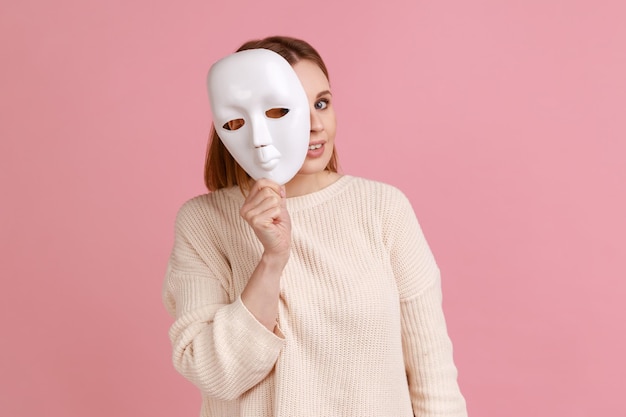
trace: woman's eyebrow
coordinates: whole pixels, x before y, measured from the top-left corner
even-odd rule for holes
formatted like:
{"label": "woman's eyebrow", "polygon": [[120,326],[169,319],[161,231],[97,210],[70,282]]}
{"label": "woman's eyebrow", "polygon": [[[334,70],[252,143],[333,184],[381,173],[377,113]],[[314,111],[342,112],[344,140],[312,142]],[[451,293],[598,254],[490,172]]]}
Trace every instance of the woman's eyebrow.
{"label": "woman's eyebrow", "polygon": [[332,94],[330,90],[325,90],[323,91],[318,93],[316,97],[316,98],[320,98],[320,97],[328,94],[328,95],[332,96]]}

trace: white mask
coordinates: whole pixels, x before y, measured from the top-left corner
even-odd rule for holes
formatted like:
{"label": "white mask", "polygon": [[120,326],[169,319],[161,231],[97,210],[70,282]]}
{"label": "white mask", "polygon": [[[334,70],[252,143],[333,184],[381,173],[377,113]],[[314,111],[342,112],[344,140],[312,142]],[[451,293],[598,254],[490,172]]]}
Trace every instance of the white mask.
{"label": "white mask", "polygon": [[292,179],[302,166],[307,153],[310,134],[310,116],[308,100],[302,85],[290,64],[281,55],[266,49],[253,49],[235,53],[216,62],[209,71],[207,82],[214,124],[218,135],[227,149],[244,170],[254,179],[268,178],[282,185]]}

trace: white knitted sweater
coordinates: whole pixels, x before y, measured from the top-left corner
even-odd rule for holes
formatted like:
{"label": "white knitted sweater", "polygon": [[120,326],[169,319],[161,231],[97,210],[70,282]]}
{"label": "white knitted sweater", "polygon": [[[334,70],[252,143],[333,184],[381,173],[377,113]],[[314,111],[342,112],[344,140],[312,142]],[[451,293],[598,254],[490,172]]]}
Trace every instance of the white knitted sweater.
{"label": "white knitted sweater", "polygon": [[442,309],[439,271],[409,202],[401,192],[391,186],[350,176],[343,176],[333,184],[315,193],[287,199],[287,207],[292,220],[292,252],[282,275],[277,332],[271,333],[241,303],[240,295],[261,256],[262,248],[251,228],[238,214],[244,199],[238,188],[225,189],[197,197],[184,204],[177,217],[175,241],[163,289],[164,305],[176,319],[170,331],[175,368],[201,390],[203,397],[202,416],[282,416],[461,417],[466,415],[465,403],[456,381],[457,374]]}

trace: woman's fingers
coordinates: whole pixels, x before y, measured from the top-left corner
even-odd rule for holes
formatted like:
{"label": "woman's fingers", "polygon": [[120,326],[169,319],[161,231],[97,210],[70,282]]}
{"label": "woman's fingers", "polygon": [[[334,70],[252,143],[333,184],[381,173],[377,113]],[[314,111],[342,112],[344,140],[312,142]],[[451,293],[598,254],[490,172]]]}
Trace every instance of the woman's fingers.
{"label": "woman's fingers", "polygon": [[284,195],[283,191],[281,191],[285,188],[281,186],[273,181],[266,179],[260,179],[252,186],[248,197],[253,197],[260,193],[266,192],[270,190],[276,193],[279,197]]}
{"label": "woman's fingers", "polygon": [[286,206],[286,201],[285,192],[283,187],[270,180],[263,179],[256,182],[251,188],[240,211],[241,216],[253,229],[255,233],[267,251],[281,254],[288,253],[290,244],[290,237],[291,229],[290,218]]}
{"label": "woman's fingers", "polygon": [[256,191],[254,194],[250,193],[246,199],[240,211],[241,215],[247,220],[251,215],[258,214],[260,207],[260,211],[265,211],[270,206],[280,206],[282,199],[280,195],[274,188],[265,187]]}
{"label": "woman's fingers", "polygon": [[256,227],[272,224],[274,220],[280,216],[281,206],[281,199],[274,195],[271,195],[248,207],[242,209],[243,211],[242,216],[251,226]]}

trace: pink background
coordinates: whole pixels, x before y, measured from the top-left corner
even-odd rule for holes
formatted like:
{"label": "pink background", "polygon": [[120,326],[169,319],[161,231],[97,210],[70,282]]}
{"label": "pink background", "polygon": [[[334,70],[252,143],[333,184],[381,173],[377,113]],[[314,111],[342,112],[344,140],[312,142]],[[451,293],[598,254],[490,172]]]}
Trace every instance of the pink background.
{"label": "pink background", "polygon": [[172,369],[167,331],[171,321],[160,302],[161,285],[171,245],[175,212],[186,199],[204,191],[202,180],[203,159],[210,118],[204,78],[210,64],[249,39],[277,33],[305,38],[320,50],[330,68],[339,121],[337,140],[344,172],[393,183],[410,196],[443,272],[446,312],[462,386],[472,416],[624,416],[626,292],[626,9],[623,1],[492,0],[346,2],[156,1],[3,1],[0,7],[1,282],[0,416],[197,416],[200,394]]}

